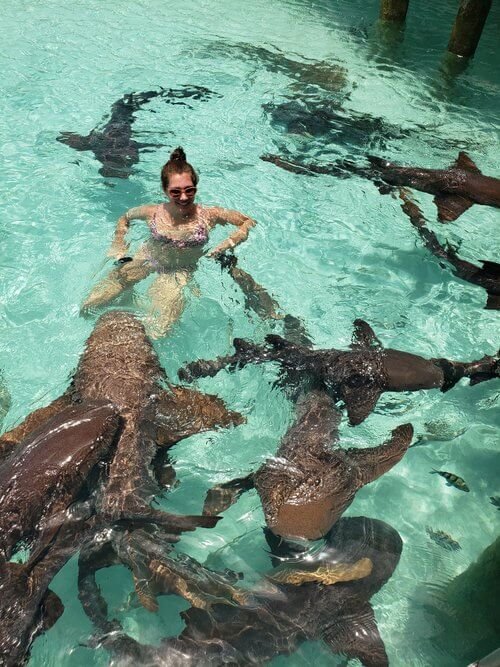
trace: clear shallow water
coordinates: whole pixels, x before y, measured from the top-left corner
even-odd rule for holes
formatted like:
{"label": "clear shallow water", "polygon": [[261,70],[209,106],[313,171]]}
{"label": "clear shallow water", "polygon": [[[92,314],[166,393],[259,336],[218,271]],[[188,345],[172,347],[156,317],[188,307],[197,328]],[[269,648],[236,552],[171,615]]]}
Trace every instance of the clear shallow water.
{"label": "clear shallow water", "polygon": [[[437,167],[452,163],[459,149],[466,148],[484,173],[498,175],[500,67],[496,37],[500,21],[499,7],[493,7],[478,52],[467,71],[454,82],[442,74],[440,65],[456,8],[454,1],[430,8],[423,0],[412,0],[404,35],[397,46],[384,46],[375,23],[379,2],[247,2],[244,9],[235,0],[188,2],[179,7],[158,2],[102,3],[92,1],[78,8],[56,1],[7,3],[3,9],[1,66],[4,92],[0,99],[1,200],[0,366],[13,400],[3,426],[7,428],[64,391],[93,324],[77,315],[91,284],[110,268],[103,262],[117,216],[132,205],[161,200],[158,173],[172,147],[181,144],[200,173],[200,200],[244,211],[260,222],[238,253],[241,265],[272,292],[284,310],[304,319],[317,347],[346,346],[350,342],[352,322],[358,316],[369,321],[385,344],[429,356],[471,359],[498,349],[498,313],[483,310],[486,292],[456,278],[425,251],[397,202],[362,179],[306,178],[287,173],[258,158],[283,147],[304,157],[329,159],[372,152],[403,163]],[[422,581],[444,582],[465,568],[497,536],[500,517],[487,496],[498,495],[499,385],[492,382],[470,388],[462,384],[449,393],[386,395],[367,421],[353,430],[342,424],[341,443],[360,446],[380,444],[395,425],[411,420],[417,433],[426,433],[428,422],[445,421],[441,430],[464,433],[453,440],[429,440],[427,445],[411,449],[395,469],[360,492],[346,514],[382,518],[399,531],[405,544],[399,568],[372,602],[392,665],[446,664],[427,639],[433,633],[419,607],[418,590]],[[173,511],[198,512],[209,485],[248,472],[274,451],[291,418],[291,405],[272,385],[275,369],[251,368],[200,382],[200,388],[218,393],[249,418],[238,430],[193,437],[173,449],[180,485],[164,501]],[[169,336],[155,346],[171,378],[184,361],[227,353],[234,335],[260,340],[271,327],[244,313],[242,295],[212,261],[202,260],[196,277],[202,296],[189,295],[185,314]],[[103,179],[92,153],[78,153],[54,140],[60,131],[90,132],[124,93],[188,85],[206,86],[221,96],[186,107],[155,100],[136,114],[135,139],[166,145],[143,155],[130,180]],[[184,536],[178,547],[214,567],[233,567],[251,579],[270,566],[260,528],[263,519],[257,496],[249,492],[214,529]],[[386,140],[381,135],[340,143],[328,137],[285,136],[261,105],[307,95],[343,102],[346,111],[371,114],[407,131],[407,135]],[[76,597],[76,566],[73,560],[57,577],[53,588],[65,603],[65,615],[34,647],[30,665],[106,665],[107,653],[86,648],[92,629]],[[180,631],[179,599],[163,597],[158,617],[127,603],[132,581],[123,568],[103,572],[102,581],[112,611],[119,610],[128,630],[146,643]],[[460,255],[469,260],[498,259],[500,211],[476,205],[449,227],[437,226],[431,197],[419,193],[417,198],[440,237],[461,242]],[[280,53],[298,61],[326,61],[345,70],[345,88],[329,92],[302,81],[279,60]],[[337,664],[322,645],[310,643],[279,664]],[[472,493],[462,494],[428,473],[432,467],[454,471],[466,479]],[[463,546],[461,552],[446,552],[427,538],[426,526],[447,531]],[[132,232],[136,243],[147,235],[139,222]],[[135,289],[139,295],[146,291],[146,282]]]}

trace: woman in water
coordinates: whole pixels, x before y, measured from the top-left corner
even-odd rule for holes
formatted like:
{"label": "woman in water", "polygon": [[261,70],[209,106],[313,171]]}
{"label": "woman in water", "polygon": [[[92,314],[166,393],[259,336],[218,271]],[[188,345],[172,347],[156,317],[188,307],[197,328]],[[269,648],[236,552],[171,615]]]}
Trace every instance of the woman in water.
{"label": "woman in water", "polygon": [[[174,150],[161,172],[162,187],[168,199],[167,203],[140,206],[129,210],[118,220],[114,238],[108,254],[121,262],[120,266],[112,271],[108,277],[94,288],[81,309],[85,312],[94,307],[106,304],[125,290],[155,271],[158,275],[149,290],[155,315],[153,336],[164,335],[181,314],[184,307],[183,289],[191,280],[198,261],[204,254],[210,230],[218,224],[231,224],[237,227],[236,231],[208,253],[208,257],[216,257],[225,251],[233,248],[247,238],[250,228],[255,225],[255,221],[239,212],[218,207],[205,207],[195,203],[198,177],[193,167],[188,163],[183,149],[179,147]],[[124,238],[133,219],[146,220],[151,232],[151,237],[139,250],[133,258],[126,257],[129,248]]]}

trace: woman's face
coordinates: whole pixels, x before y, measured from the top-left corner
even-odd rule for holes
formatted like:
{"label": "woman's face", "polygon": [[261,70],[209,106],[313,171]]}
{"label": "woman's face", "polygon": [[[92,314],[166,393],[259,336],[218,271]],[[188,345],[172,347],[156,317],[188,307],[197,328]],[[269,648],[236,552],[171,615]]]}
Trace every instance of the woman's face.
{"label": "woman's face", "polygon": [[186,212],[194,205],[194,201],[196,194],[196,187],[193,182],[191,174],[188,172],[184,172],[179,174],[172,174],[170,177],[166,192],[169,202],[183,211]]}

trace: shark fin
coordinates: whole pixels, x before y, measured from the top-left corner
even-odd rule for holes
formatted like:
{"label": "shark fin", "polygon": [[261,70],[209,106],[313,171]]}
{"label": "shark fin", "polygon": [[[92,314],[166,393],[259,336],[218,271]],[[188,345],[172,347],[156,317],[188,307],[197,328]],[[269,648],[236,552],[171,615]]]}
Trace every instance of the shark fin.
{"label": "shark fin", "polygon": [[295,344],[310,348],[313,348],[313,343],[301,320],[298,318],[289,314],[286,314],[283,319],[284,330],[285,338]]}
{"label": "shark fin", "polygon": [[413,435],[413,426],[410,424],[404,424],[393,430],[391,437],[388,441],[381,445],[376,447],[360,449],[349,449],[347,453],[349,457],[359,467],[361,474],[361,485],[370,483],[392,468],[395,464],[399,462],[410,445]]}
{"label": "shark fin", "polygon": [[252,473],[247,476],[242,478],[238,478],[211,488],[207,493],[203,509],[203,515],[213,516],[223,512],[236,502],[242,494],[254,487],[254,478]]}
{"label": "shark fin", "polygon": [[222,399],[214,395],[202,393],[196,390],[172,385],[169,391],[165,391],[160,395],[157,414],[158,440],[157,444],[161,446],[170,446],[182,439],[197,433],[221,427],[227,427],[233,425],[239,425],[245,422],[245,418],[240,413],[227,409]]}
{"label": "shark fin", "polygon": [[136,594],[140,603],[144,608],[153,613],[158,612],[159,606],[156,597],[156,593],[152,585],[152,577],[146,567],[140,572],[136,567],[136,571],[133,572],[133,581]]}
{"label": "shark fin", "polygon": [[66,407],[70,404],[69,396],[66,394],[54,400],[54,401],[47,406],[38,409],[31,413],[23,422],[13,429],[3,434],[0,438],[0,461],[8,456],[17,446],[21,441]]}
{"label": "shark fin", "polygon": [[79,151],[83,151],[90,150],[90,144],[88,135],[84,136],[71,132],[62,132],[56,139],[60,142],[74,149]]}
{"label": "shark fin", "polygon": [[57,621],[64,611],[64,606],[61,600],[52,590],[48,589],[41,602],[40,612],[41,616],[41,631],[44,632],[50,629]]}
{"label": "shark fin", "polygon": [[489,293],[485,307],[486,309],[495,310],[500,310],[500,294],[491,294]]}
{"label": "shark fin", "polygon": [[459,195],[441,193],[434,196],[434,202],[438,209],[438,218],[440,222],[451,222],[457,219],[458,217],[472,206],[474,202],[467,198]]}
{"label": "shark fin", "polygon": [[340,388],[340,395],[345,404],[348,415],[350,425],[354,426],[363,422],[373,410],[382,392],[379,387],[372,385],[353,387],[343,384]]}
{"label": "shark fin", "polygon": [[380,636],[371,604],[367,602],[359,604],[356,609],[349,609],[349,615],[331,625],[323,634],[323,639],[334,653],[341,653],[351,658],[358,658],[365,667],[387,667],[389,663],[384,644]]}
{"label": "shark fin", "polygon": [[352,347],[384,348],[371,327],[367,322],[361,319],[356,319],[353,324],[354,325],[351,348]]}
{"label": "shark fin", "polygon": [[460,151],[457,158],[453,164],[452,167],[469,171],[478,174],[483,174],[474,162],[466,152]]}
{"label": "shark fin", "polygon": [[483,270],[484,270],[495,277],[499,277],[500,279],[500,263],[488,260],[482,260],[481,262]]}

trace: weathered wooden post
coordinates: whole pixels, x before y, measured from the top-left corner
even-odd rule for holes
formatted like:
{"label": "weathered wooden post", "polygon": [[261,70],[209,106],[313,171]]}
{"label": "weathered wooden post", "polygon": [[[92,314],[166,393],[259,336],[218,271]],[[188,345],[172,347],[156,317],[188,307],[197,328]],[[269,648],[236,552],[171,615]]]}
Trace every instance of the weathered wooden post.
{"label": "weathered wooden post", "polygon": [[492,0],[462,0],[458,12],[452,31],[448,47],[448,51],[462,57],[471,57],[474,53],[476,49],[487,17],[492,4]]}
{"label": "weathered wooden post", "polygon": [[380,19],[384,21],[404,22],[406,17],[409,3],[409,0],[381,0],[380,15]]}

